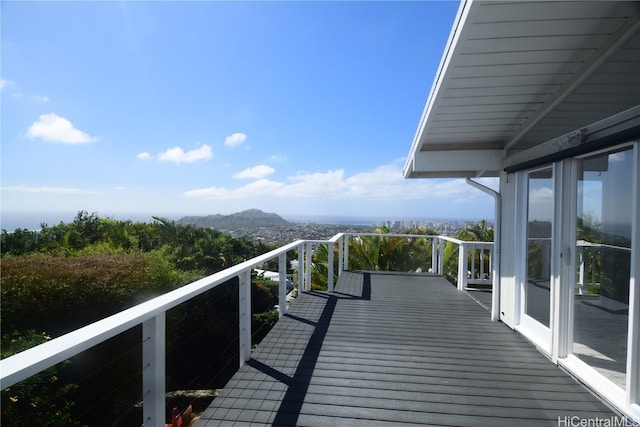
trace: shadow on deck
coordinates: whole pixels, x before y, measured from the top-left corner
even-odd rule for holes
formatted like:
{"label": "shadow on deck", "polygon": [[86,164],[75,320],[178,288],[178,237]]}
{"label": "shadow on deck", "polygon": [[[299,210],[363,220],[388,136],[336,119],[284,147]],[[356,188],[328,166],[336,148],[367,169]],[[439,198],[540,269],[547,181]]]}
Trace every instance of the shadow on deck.
{"label": "shadow on deck", "polygon": [[423,274],[364,272],[343,272],[334,293],[310,292],[301,294],[288,313],[272,330],[202,416],[198,426],[284,425],[331,426],[454,425],[458,426],[539,425],[559,425],[559,421],[576,416],[585,419],[610,418],[616,415],[580,384],[549,361],[523,338],[501,323],[491,322],[485,309],[441,277]]}

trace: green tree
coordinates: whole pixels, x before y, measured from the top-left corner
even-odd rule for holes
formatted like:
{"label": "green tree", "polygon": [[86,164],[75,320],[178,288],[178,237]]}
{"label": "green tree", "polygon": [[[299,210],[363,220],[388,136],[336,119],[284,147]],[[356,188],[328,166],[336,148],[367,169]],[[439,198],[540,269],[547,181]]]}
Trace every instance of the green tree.
{"label": "green tree", "polygon": [[458,232],[456,236],[457,239],[465,241],[493,242],[494,236],[494,232],[493,228],[489,226],[485,219],[470,225],[467,225]]}
{"label": "green tree", "polygon": [[0,246],[2,249],[2,254],[22,255],[36,251],[38,248],[38,232],[25,229],[16,229],[13,233],[3,229],[0,241]]}
{"label": "green tree", "polygon": [[[349,268],[354,270],[413,271],[420,269],[427,271],[431,263],[431,239],[426,237],[389,236],[390,232],[387,227],[376,228],[374,236],[356,236],[349,239]],[[410,231],[404,234],[416,234],[433,235],[431,230],[421,228]],[[326,248],[324,252],[319,250],[317,263],[321,266],[326,265]],[[324,267],[322,271],[326,272],[328,268]]]}
{"label": "green tree", "polygon": [[[312,257],[311,270],[311,285],[312,289],[321,290],[328,290],[328,276],[329,272],[328,255],[329,252],[328,245],[320,244],[316,248]],[[334,247],[334,260],[337,260],[337,247]],[[334,284],[336,283],[337,277],[335,273],[335,267],[334,269]]]}

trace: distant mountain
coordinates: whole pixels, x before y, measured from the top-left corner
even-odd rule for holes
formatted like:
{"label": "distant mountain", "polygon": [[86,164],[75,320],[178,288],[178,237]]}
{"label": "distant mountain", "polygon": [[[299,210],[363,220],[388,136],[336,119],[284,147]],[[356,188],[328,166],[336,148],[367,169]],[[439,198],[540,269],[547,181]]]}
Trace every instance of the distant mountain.
{"label": "distant mountain", "polygon": [[177,221],[178,224],[191,224],[200,227],[210,227],[220,229],[255,228],[259,227],[283,225],[288,225],[291,223],[274,213],[266,213],[257,209],[251,209],[228,215],[220,215],[220,214],[204,216],[185,216]]}

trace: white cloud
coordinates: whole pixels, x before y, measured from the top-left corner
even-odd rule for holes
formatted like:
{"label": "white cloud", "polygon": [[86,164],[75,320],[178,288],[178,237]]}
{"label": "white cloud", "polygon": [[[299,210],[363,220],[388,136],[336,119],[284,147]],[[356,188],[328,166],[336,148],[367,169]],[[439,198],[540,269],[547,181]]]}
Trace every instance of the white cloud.
{"label": "white cloud", "polygon": [[270,162],[276,162],[274,163],[282,162],[286,162],[288,158],[284,155],[273,155],[266,159]]}
{"label": "white cloud", "polygon": [[35,102],[40,103],[46,103],[50,101],[50,99],[46,96],[36,95],[32,95],[31,97]]}
{"label": "white cloud", "polygon": [[234,175],[233,178],[238,179],[261,179],[274,173],[275,169],[269,166],[265,165],[258,165],[252,168],[248,168]]}
{"label": "white cloud", "polygon": [[246,141],[247,137],[247,135],[243,133],[234,133],[231,135],[226,137],[225,140],[225,145],[230,147],[234,147],[238,146],[242,144]]}
{"label": "white cloud", "polygon": [[184,195],[188,197],[226,200],[257,197],[258,196],[280,194],[280,190],[286,185],[283,183],[262,179],[232,190],[222,187],[212,187],[193,190],[185,192]]}
{"label": "white cloud", "polygon": [[50,98],[46,96],[34,94],[30,95],[27,97],[21,92],[18,86],[15,82],[10,80],[0,79],[0,91],[6,92],[14,99],[20,100],[23,99],[29,99],[39,104],[50,102]]}
{"label": "white cloud", "polygon": [[5,90],[11,88],[15,88],[15,82],[9,80],[1,79],[0,80],[0,91]]}
{"label": "white cloud", "polygon": [[93,137],[86,133],[75,128],[70,121],[53,113],[40,115],[39,119],[30,126],[27,131],[27,136],[32,139],[41,138],[48,141],[65,143],[66,144],[83,144],[92,142],[97,140],[97,137]]}
{"label": "white cloud", "polygon": [[532,189],[529,194],[529,220],[548,221],[552,221],[553,211],[553,190],[549,186],[536,189]]}
{"label": "white cloud", "polygon": [[613,163],[620,163],[624,161],[627,155],[627,154],[631,152],[631,150],[627,150],[629,151],[623,151],[615,153],[609,155],[609,161]]}
{"label": "white cloud", "polygon": [[15,99],[19,99],[23,98],[23,93],[19,89],[16,83],[10,80],[0,79],[0,91],[7,93],[12,96],[11,97]]}
{"label": "white cloud", "polygon": [[401,196],[406,197],[407,186],[400,169],[393,165],[384,165],[378,167],[372,171],[360,173],[346,179],[346,184],[348,189],[349,197],[365,198],[373,200],[381,200],[392,199]]}
{"label": "white cloud", "polygon": [[181,163],[191,163],[202,160],[207,161],[213,157],[212,149],[209,145],[203,144],[200,148],[187,151],[186,152],[179,146],[171,148],[164,152],[158,153],[158,159],[162,161]]}
{"label": "white cloud", "polygon": [[288,178],[291,182],[280,195],[283,196],[302,198],[315,197],[338,198],[343,198],[346,185],[344,178],[344,171],[341,169],[335,171],[331,170],[325,173],[299,173]]}
{"label": "white cloud", "polygon": [[530,192],[529,197],[530,203],[551,203],[553,200],[553,189],[549,187],[540,187],[542,188],[532,189]]}
{"label": "white cloud", "polygon": [[138,154],[137,153],[136,157],[141,160],[147,160],[151,159],[152,156],[151,155],[149,152],[142,152]]}
{"label": "white cloud", "polygon": [[75,188],[57,187],[50,187],[46,186],[36,187],[31,187],[23,185],[17,185],[19,186],[7,187],[1,187],[2,191],[11,191],[29,193],[39,193],[62,194],[96,194],[96,191],[91,191],[83,190]]}
{"label": "white cloud", "polygon": [[[263,197],[273,197],[295,199],[304,199],[317,198],[325,200],[393,201],[406,201],[445,200],[449,203],[460,204],[477,203],[478,199],[486,197],[483,193],[467,184],[464,179],[404,179],[401,167],[396,163],[380,166],[370,171],[358,173],[348,177],[342,169],[313,173],[299,172],[287,178],[287,182],[272,181],[264,178],[249,184],[237,188],[213,187],[191,190],[183,194],[188,197],[222,200]],[[480,179],[483,184],[490,186],[496,179]]]}

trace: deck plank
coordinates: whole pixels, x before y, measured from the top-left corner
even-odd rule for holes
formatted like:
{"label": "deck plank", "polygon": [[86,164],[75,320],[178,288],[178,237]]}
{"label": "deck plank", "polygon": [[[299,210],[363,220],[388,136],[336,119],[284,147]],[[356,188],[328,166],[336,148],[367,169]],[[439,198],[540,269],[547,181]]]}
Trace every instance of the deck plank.
{"label": "deck plank", "polygon": [[252,355],[252,359],[242,367],[203,414],[198,425],[207,427],[231,425],[352,426],[441,425],[445,426],[558,425],[558,417],[577,416],[587,419],[615,417],[614,413],[580,384],[549,361],[522,337],[501,323],[491,322],[485,308],[440,277],[423,274],[398,274],[359,272],[343,272],[334,293],[314,292],[302,293],[286,316],[281,319]]}

